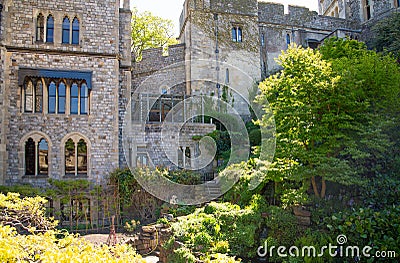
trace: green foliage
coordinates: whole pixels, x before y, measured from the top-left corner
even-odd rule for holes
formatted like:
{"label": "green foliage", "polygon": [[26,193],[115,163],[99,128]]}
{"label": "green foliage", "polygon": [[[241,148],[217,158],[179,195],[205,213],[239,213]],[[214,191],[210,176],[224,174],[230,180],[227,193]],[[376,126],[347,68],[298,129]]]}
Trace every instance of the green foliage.
{"label": "green foliage", "polygon": [[1,185],[0,188],[0,193],[7,194],[8,192],[19,193],[21,196],[26,197],[45,196],[48,194],[43,189],[32,187],[31,185],[25,184],[26,185],[21,185],[5,186]]}
{"label": "green foliage", "polygon": [[381,209],[388,206],[395,205],[400,205],[400,180],[398,176],[378,175],[376,177],[371,179],[367,186],[362,189],[362,193],[363,203],[366,207],[372,207],[376,209]]}
{"label": "green foliage", "polygon": [[[224,201],[239,205],[242,207],[248,205],[253,195],[258,189],[250,191],[250,184],[251,180],[255,174],[253,172],[253,168],[252,164],[248,163],[242,163],[238,164],[235,164],[228,167],[223,170],[219,175],[221,182],[222,187],[225,185],[224,181],[228,180],[232,181],[234,178],[238,178],[238,182],[229,189],[222,189],[223,191],[228,190],[222,197]],[[261,184],[260,188],[263,186]]]}
{"label": "green foliage", "polygon": [[331,236],[346,235],[349,245],[356,245],[360,247],[369,246],[373,248],[370,254],[373,255],[377,251],[400,251],[400,207],[393,205],[379,211],[375,211],[369,208],[361,208],[351,211],[349,210],[337,213],[329,217],[325,218],[324,222],[329,230]]}
{"label": "green foliage", "polygon": [[134,233],[137,229],[140,224],[140,221],[135,221],[137,220],[133,219],[129,221],[126,221],[124,225],[124,229],[129,233]]}
{"label": "green foliage", "polygon": [[270,206],[266,211],[268,215],[265,221],[268,231],[268,237],[273,238],[280,246],[284,246],[289,247],[293,245],[293,241],[299,236],[300,231],[297,224],[297,220],[295,216],[291,213],[281,208],[274,206]]}
{"label": "green foliage", "polygon": [[324,60],[329,60],[341,58],[347,58],[352,59],[357,58],[361,56],[365,53],[366,49],[366,44],[362,42],[351,40],[339,38],[331,38],[324,41],[324,44],[320,48],[320,52]]}
{"label": "green foliage", "polygon": [[383,19],[377,23],[372,27],[373,37],[369,42],[369,46],[376,49],[377,51],[387,53],[392,53],[398,59],[400,59],[400,30],[399,32],[400,24],[400,13],[396,12],[384,19]]}
{"label": "green foliage", "polygon": [[169,45],[177,44],[178,42],[173,36],[174,25],[171,20],[162,18],[154,15],[150,12],[146,11],[142,13],[139,12],[137,8],[132,8],[132,51],[134,55],[134,60],[139,62],[142,58],[142,51],[149,48],[164,48],[165,51]]}
{"label": "green foliage", "polygon": [[228,203],[216,203],[212,202],[205,207],[197,209],[193,214],[180,218],[178,222],[172,224],[174,231],[175,239],[181,242],[194,254],[200,252],[210,257],[210,252],[215,253],[228,253],[234,255],[239,255],[249,257],[254,257],[257,249],[257,235],[261,222],[261,215],[250,208],[242,209],[239,206]]}
{"label": "green foliage", "polygon": [[[321,252],[322,247],[327,246],[330,244],[335,244],[337,240],[332,240],[332,238],[325,232],[311,229],[307,229],[306,232],[295,241],[295,246],[299,248],[307,247],[311,246],[316,248],[317,254]],[[305,256],[303,259],[305,263],[324,263],[333,262],[333,258],[329,254],[329,250],[324,250],[323,256],[315,257],[311,257]]]}
{"label": "green foliage", "polygon": [[196,262],[196,258],[187,247],[182,247],[177,249],[176,249],[172,255],[168,257],[168,259],[170,262],[181,263],[194,263]]}
{"label": "green foliage", "polygon": [[[256,100],[260,103],[269,102],[272,107],[276,125],[276,133],[277,144],[275,158],[270,171],[278,178],[306,183],[308,178],[312,179],[314,194],[324,196],[326,192],[325,180],[345,185],[366,186],[368,177],[375,176],[380,172],[385,172],[385,165],[391,157],[393,141],[398,141],[398,135],[388,132],[398,120],[399,105],[398,98],[400,91],[400,73],[397,63],[389,56],[381,56],[372,51],[368,51],[363,44],[356,41],[334,39],[329,41],[318,51],[292,46],[277,59],[283,70],[260,84],[261,93]],[[264,116],[261,125],[268,126],[271,121],[270,116]],[[322,177],[320,193],[315,177]]]}
{"label": "green foliage", "polygon": [[201,183],[201,175],[195,172],[188,170],[178,170],[174,171],[169,171],[166,175],[167,178],[172,181],[179,184],[190,185],[196,185]]}

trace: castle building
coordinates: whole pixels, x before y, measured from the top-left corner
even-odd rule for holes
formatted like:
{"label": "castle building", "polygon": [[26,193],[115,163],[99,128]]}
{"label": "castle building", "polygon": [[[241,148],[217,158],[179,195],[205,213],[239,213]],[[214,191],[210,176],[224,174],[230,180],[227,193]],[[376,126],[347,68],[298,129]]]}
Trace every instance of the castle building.
{"label": "castle building", "polygon": [[102,183],[105,176],[118,166],[118,119],[119,91],[130,86],[131,53],[130,48],[130,25],[131,13],[128,1],[124,1],[121,9],[119,0],[93,1],[21,1],[5,0],[1,2],[0,61],[1,66],[0,75],[0,184],[30,183],[36,185],[45,185],[48,178],[60,179],[67,178],[85,178],[97,183]]}
{"label": "castle building", "polygon": [[[48,179],[68,179],[83,178],[102,185],[110,172],[119,167],[150,165],[172,167],[175,163],[184,168],[194,167],[191,158],[199,154],[198,143],[191,138],[197,135],[204,135],[216,128],[203,120],[189,122],[176,131],[182,138],[177,143],[174,136],[161,147],[160,128],[168,113],[188,97],[207,95],[222,99],[225,87],[229,90],[224,99],[245,118],[249,116],[248,93],[254,84],[279,69],[274,59],[292,43],[314,48],[331,36],[367,39],[371,26],[390,13],[399,11],[399,0],[319,0],[319,14],[304,7],[289,6],[286,14],[283,5],[253,0],[184,0],[180,23],[180,44],[170,47],[168,56],[163,56],[161,49],[144,50],[142,61],[131,63],[131,14],[129,0],[111,0],[93,1],[71,0],[58,1],[42,0],[0,0],[0,185],[24,183],[45,186]],[[122,135],[127,106],[149,112],[144,116],[131,116],[130,131],[125,142]],[[185,122],[185,115],[192,106],[183,104],[176,114],[174,123]]]}

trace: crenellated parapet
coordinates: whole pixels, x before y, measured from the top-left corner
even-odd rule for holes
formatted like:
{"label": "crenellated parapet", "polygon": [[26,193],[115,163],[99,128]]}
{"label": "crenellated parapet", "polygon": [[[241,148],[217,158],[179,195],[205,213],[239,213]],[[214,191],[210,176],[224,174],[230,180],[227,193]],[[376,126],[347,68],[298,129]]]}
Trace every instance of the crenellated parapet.
{"label": "crenellated parapet", "polygon": [[296,6],[288,5],[288,14],[285,14],[284,9],[284,5],[280,4],[273,3],[259,2],[258,7],[259,20],[260,24],[273,24],[291,27],[298,27],[318,29],[327,30],[334,30],[338,28],[349,28],[354,29],[358,27],[357,23],[353,21],[334,17],[323,16],[319,15],[316,11],[312,11],[305,7]]}
{"label": "crenellated parapet", "polygon": [[133,74],[139,74],[147,72],[152,72],[157,71],[167,66],[172,65],[176,63],[182,62],[185,60],[185,56],[184,52],[185,48],[185,44],[175,44],[177,45],[172,45],[168,47],[168,54],[166,55],[163,54],[163,47],[147,49],[142,52],[142,60],[133,64]]}

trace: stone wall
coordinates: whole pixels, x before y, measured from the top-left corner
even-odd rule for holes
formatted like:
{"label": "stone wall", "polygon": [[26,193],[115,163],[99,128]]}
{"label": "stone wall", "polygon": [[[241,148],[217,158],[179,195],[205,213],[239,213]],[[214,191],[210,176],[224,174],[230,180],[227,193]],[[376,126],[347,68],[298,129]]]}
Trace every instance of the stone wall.
{"label": "stone wall", "polygon": [[[21,165],[24,157],[22,137],[33,132],[40,132],[48,136],[50,149],[49,164],[50,178],[63,179],[63,146],[61,142],[64,137],[70,134],[79,133],[88,139],[91,145],[88,165],[89,179],[99,183],[113,170],[118,167],[118,155],[117,144],[118,140],[117,131],[118,110],[117,106],[118,94],[118,62],[115,58],[105,57],[94,57],[69,55],[43,54],[27,52],[8,52],[8,63],[10,68],[9,83],[10,90],[9,99],[10,103],[8,111],[9,124],[6,128],[8,141],[7,149],[9,162],[7,172],[9,177],[6,183],[11,184],[21,181],[23,172]],[[18,86],[18,71],[20,67],[38,68],[56,68],[61,69],[66,67],[72,70],[93,70],[93,86],[90,96],[90,115],[78,115],[35,113],[21,113],[21,90]],[[35,179],[26,179],[22,181],[36,183]]]}
{"label": "stone wall", "polygon": [[267,75],[278,70],[279,68],[275,60],[281,53],[282,50],[286,50],[288,46],[288,39],[293,43],[307,47],[312,42],[320,42],[331,33],[337,29],[348,29],[351,31],[355,31],[360,28],[358,23],[349,20],[319,15],[315,12],[303,7],[289,6],[289,10],[288,14],[284,14],[284,6],[280,4],[276,4],[259,2],[259,22],[261,38],[264,38],[264,46],[261,47],[262,65],[263,72]]}
{"label": "stone wall", "polygon": [[[185,94],[185,60],[185,44],[176,44],[178,45],[173,45],[168,48],[168,55],[163,55],[162,48],[157,48],[144,50],[142,56],[142,60],[133,64],[132,77],[132,92],[143,93],[161,94],[161,90],[162,86],[172,89],[175,94]],[[143,82],[150,77],[151,81]]]}
{"label": "stone wall", "polygon": [[[101,53],[116,56],[119,51],[118,43],[119,41],[118,32],[119,28],[118,25],[119,15],[118,11],[119,5],[119,1],[115,0],[93,1],[69,0],[62,1],[38,0],[8,0],[5,9],[7,10],[6,21],[6,43],[9,45],[22,48],[37,49],[50,49],[62,52],[68,51],[79,52]],[[54,43],[39,43],[35,41],[36,23],[36,16],[41,13],[46,17],[51,13],[54,18]],[[79,45],[75,45],[61,44],[61,38],[62,20],[66,14],[72,20],[76,16],[80,22],[80,41]]]}
{"label": "stone wall", "polygon": [[[0,174],[5,180],[0,180],[0,184],[30,183],[41,186],[45,185],[47,178],[64,179],[64,147],[66,138],[77,135],[86,140],[87,146],[88,170],[87,179],[96,183],[103,183],[110,172],[118,167],[118,130],[119,90],[128,87],[120,76],[128,69],[130,76],[130,36],[119,36],[130,26],[130,10],[119,9],[120,0],[88,1],[69,0],[63,1],[22,0],[18,1],[6,0],[2,14],[2,25],[6,25],[2,31],[0,83],[0,118],[1,126],[0,151]],[[42,69],[88,72],[92,73],[90,98],[88,115],[52,114],[44,113],[24,113],[21,81],[18,77],[21,68]],[[24,161],[24,140],[35,133],[46,138],[49,146],[49,176],[33,177],[25,176]],[[46,17],[51,14],[54,18],[54,43],[36,42],[36,18],[41,13]],[[67,15],[71,22],[75,17],[79,19],[79,44],[61,44],[62,19]],[[126,69],[120,71],[120,61]],[[125,79],[130,84],[130,79]]]}
{"label": "stone wall", "polygon": [[0,46],[0,67],[4,70],[0,70],[0,184],[4,184],[5,174],[6,174],[7,160],[7,154],[6,150],[7,140],[6,132],[7,118],[6,120],[7,107],[6,102],[8,101],[5,86],[5,58],[6,50]]}
{"label": "stone wall", "polygon": [[[254,83],[261,78],[260,69],[260,55],[258,31],[257,1],[218,1],[210,1],[209,9],[208,4],[204,1],[204,8],[197,5],[188,5],[182,14],[186,17],[182,19],[183,27],[181,33],[180,40],[186,44],[186,66],[187,90],[193,95],[205,94],[221,98],[223,86],[227,86],[235,91],[234,100],[234,107],[241,115],[245,116],[249,115],[247,101],[248,91]],[[240,28],[242,33],[240,41],[232,41],[232,28]],[[243,97],[236,95],[240,93]]]}
{"label": "stone wall", "polygon": [[146,153],[148,156],[152,166],[157,167],[166,167],[170,169],[176,169],[178,161],[178,150],[180,147],[184,148],[189,147],[192,157],[197,150],[197,141],[193,140],[193,136],[203,136],[215,130],[215,125],[211,124],[191,123],[186,123],[183,127],[181,123],[166,123],[162,124],[156,123],[152,124],[133,124],[132,134],[130,134],[129,140],[132,144],[131,149],[136,150],[139,146],[142,153]]}

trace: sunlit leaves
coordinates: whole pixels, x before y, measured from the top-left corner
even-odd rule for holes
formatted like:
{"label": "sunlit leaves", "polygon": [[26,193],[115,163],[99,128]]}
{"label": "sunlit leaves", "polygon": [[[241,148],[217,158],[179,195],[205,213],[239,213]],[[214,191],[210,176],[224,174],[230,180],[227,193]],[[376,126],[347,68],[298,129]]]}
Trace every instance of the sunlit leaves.
{"label": "sunlit leaves", "polygon": [[174,30],[174,26],[171,20],[165,19],[154,15],[150,12],[147,11],[143,13],[139,12],[137,8],[132,9],[132,50],[134,57],[134,61],[140,61],[142,57],[142,51],[149,48],[166,48],[170,45],[179,43],[173,38]]}

